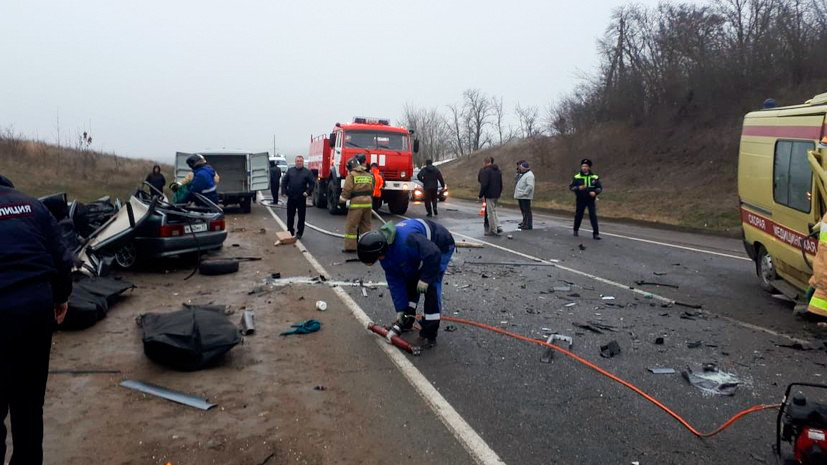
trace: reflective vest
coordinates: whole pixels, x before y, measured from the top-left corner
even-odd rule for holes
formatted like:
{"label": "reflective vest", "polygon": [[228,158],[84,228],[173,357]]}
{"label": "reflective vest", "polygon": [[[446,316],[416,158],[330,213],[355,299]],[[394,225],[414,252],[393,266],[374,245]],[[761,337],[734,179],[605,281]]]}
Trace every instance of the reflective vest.
{"label": "reflective vest", "polygon": [[384,180],[378,168],[373,168],[371,171],[373,175],[374,183],[373,198],[381,198],[381,190],[384,185]]}

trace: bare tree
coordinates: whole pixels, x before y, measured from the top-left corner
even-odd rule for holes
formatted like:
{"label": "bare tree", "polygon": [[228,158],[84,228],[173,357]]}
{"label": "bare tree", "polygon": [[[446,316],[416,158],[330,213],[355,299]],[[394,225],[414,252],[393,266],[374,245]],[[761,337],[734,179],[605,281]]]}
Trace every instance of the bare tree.
{"label": "bare tree", "polygon": [[489,119],[492,117],[493,109],[491,102],[485,94],[478,89],[468,89],[463,94],[464,102],[463,111],[466,117],[465,119],[470,141],[470,148],[472,152],[477,151],[485,145],[484,134],[487,127],[490,123]]}
{"label": "bare tree", "polygon": [[462,109],[455,104],[452,104],[447,106],[451,112],[451,131],[453,136],[452,147],[454,153],[461,157],[465,157],[465,144],[464,140],[466,131],[465,132],[465,127],[462,121],[464,118]]}
{"label": "bare tree", "polygon": [[515,109],[515,112],[518,118],[522,137],[529,138],[539,134],[539,126],[538,115],[539,111],[536,106],[531,106],[523,107],[518,104]]}
{"label": "bare tree", "polygon": [[414,135],[420,142],[420,152],[414,156],[416,164],[421,166],[425,160],[443,160],[451,150],[452,144],[452,135],[448,123],[443,115],[435,108],[419,108],[407,103],[403,108],[403,115],[401,119],[406,127],[415,131]]}

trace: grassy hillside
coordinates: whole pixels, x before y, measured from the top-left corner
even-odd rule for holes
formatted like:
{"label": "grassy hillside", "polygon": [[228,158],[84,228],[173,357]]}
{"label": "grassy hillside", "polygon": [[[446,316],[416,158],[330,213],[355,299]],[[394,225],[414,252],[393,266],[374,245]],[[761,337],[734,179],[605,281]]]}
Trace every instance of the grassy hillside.
{"label": "grassy hillside", "polygon": [[[69,198],[87,202],[108,195],[126,200],[139,186],[156,162],[120,157],[113,154],[106,154],[90,151],[81,151],[58,147],[43,143],[24,140],[6,135],[0,137],[0,173],[12,180],[18,190],[34,196],[41,196],[65,191]],[[162,172],[168,181],[172,181],[172,166],[162,164]]]}
{"label": "grassy hillside", "polygon": [[699,127],[688,124],[665,127],[630,127],[622,124],[598,126],[585,133],[567,137],[538,137],[478,152],[470,157],[448,163],[440,167],[453,194],[458,197],[476,199],[478,192],[477,174],[484,157],[493,156],[503,172],[504,186],[503,202],[516,204],[513,198],[515,163],[521,159],[529,161],[535,174],[537,184],[534,204],[540,207],[574,213],[574,196],[568,189],[568,185],[582,158],[592,158],[595,172],[600,175],[605,189],[597,205],[600,217],[631,219],[731,235],[739,234],[739,224],[736,178],[740,120],[725,127]]}

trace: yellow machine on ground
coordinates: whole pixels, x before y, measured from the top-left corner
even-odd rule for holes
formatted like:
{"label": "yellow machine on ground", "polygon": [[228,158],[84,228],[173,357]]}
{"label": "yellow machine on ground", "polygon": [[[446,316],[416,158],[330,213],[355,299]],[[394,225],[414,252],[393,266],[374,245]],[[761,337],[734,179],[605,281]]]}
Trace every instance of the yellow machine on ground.
{"label": "yellow machine on ground", "polygon": [[754,260],[761,287],[769,291],[778,291],[795,300],[803,300],[812,271],[813,261],[818,245],[817,233],[821,219],[827,209],[827,177],[824,167],[827,162],[827,147],[819,142],[825,135],[825,115],[827,111],[827,93],[818,95],[801,105],[765,109],[745,115],[740,144],[738,170],[738,187],[744,244],[748,254]]}

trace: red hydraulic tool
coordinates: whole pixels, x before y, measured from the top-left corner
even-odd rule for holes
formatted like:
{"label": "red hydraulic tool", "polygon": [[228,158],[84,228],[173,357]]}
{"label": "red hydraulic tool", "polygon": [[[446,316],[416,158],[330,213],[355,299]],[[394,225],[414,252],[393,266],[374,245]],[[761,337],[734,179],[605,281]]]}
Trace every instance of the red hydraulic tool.
{"label": "red hydraulic tool", "polygon": [[[414,346],[400,337],[396,336],[392,336],[389,342],[393,345],[402,350],[416,356],[421,355],[421,348],[417,346]],[[377,334],[387,340],[388,329],[372,322],[369,323],[367,329]]]}

